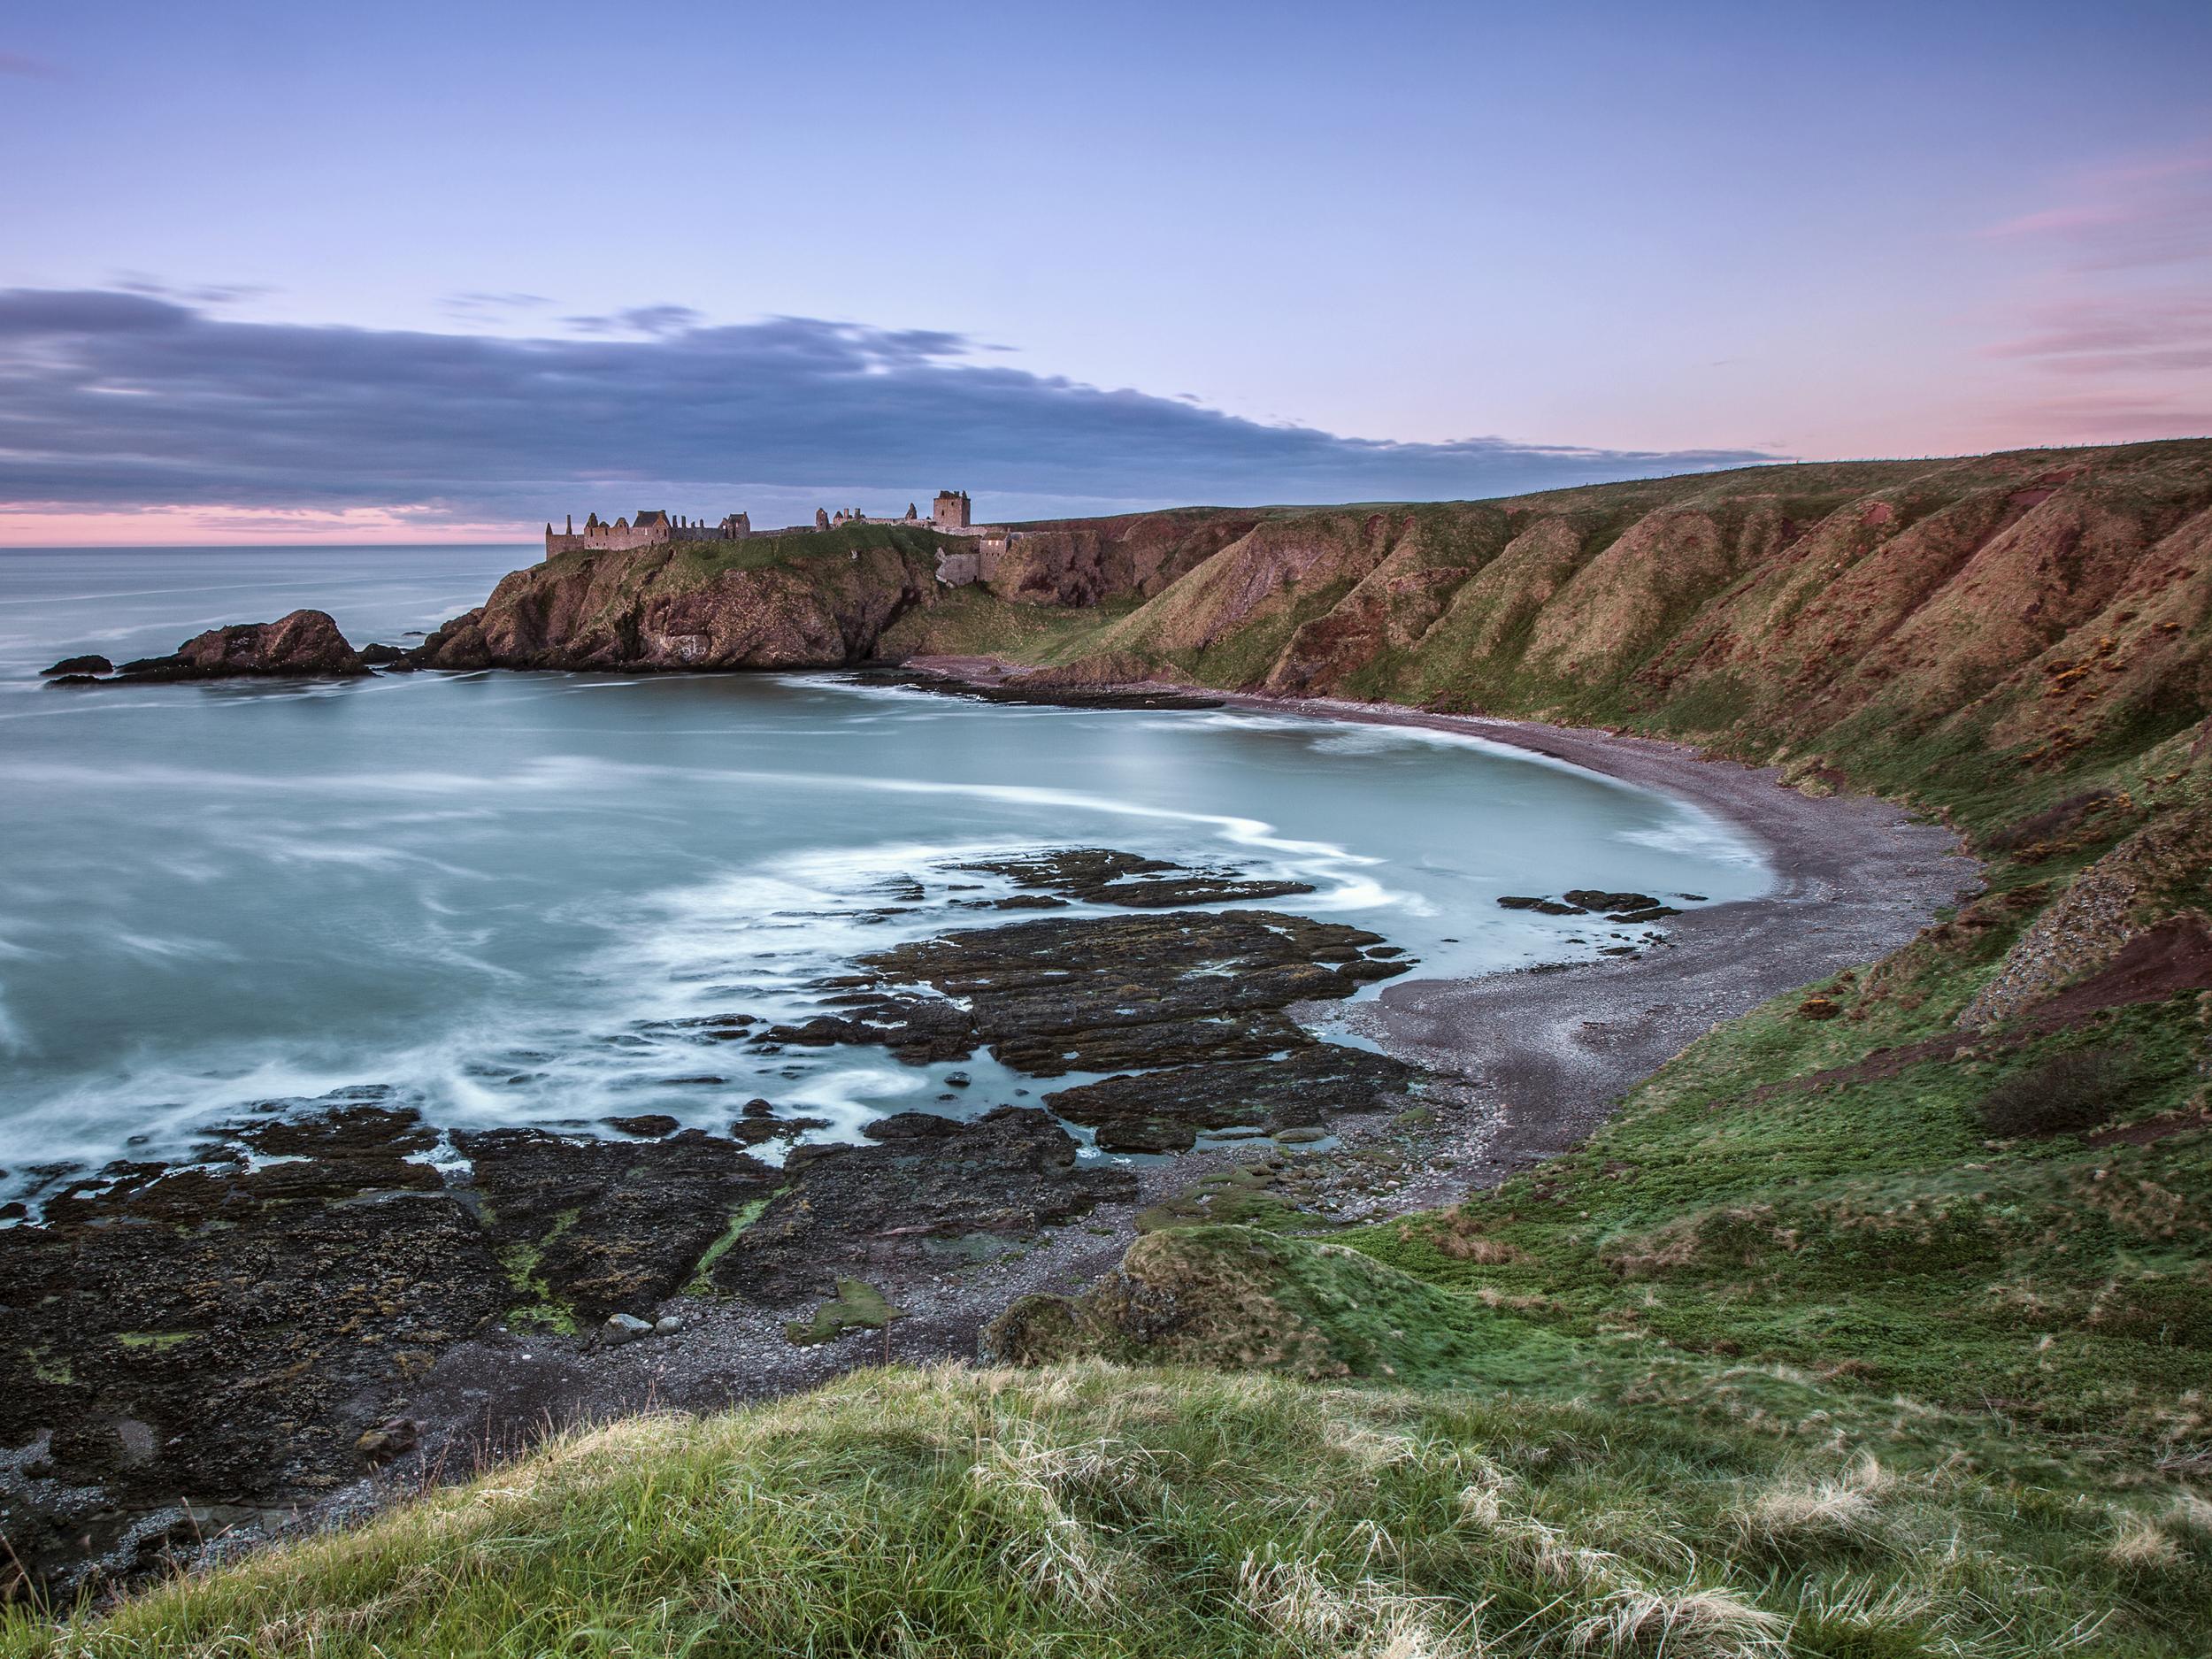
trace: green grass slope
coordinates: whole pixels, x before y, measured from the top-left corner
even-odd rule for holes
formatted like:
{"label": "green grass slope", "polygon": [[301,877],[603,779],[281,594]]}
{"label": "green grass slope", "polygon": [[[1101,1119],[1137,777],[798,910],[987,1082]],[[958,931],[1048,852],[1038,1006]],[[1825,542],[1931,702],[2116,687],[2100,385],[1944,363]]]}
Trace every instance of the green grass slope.
{"label": "green grass slope", "polygon": [[2090,1469],[2047,1463],[2011,1471],[1909,1408],[1850,1416],[1804,1379],[1746,1368],[1684,1391],[1660,1373],[1607,1399],[1330,1387],[1259,1375],[1081,1364],[1038,1372],[961,1369],[861,1372],[807,1396],[710,1419],[638,1418],[559,1441],[518,1466],[423,1498],[360,1529],[297,1544],[142,1595],[102,1621],[48,1631],[18,1617],[0,1635],[7,1655],[1361,1655],[1409,1659],[1575,1654],[1680,1655],[2155,1655],[2208,1635],[2207,1508],[2170,1481],[2103,1497]]}

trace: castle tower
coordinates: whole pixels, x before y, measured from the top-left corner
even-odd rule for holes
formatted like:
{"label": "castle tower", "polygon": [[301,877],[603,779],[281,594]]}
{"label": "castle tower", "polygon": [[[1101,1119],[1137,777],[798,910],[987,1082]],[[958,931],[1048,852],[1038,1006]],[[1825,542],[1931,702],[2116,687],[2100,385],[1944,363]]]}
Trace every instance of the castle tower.
{"label": "castle tower", "polygon": [[970,527],[970,500],[966,492],[941,491],[933,499],[932,521],[933,527],[941,530],[964,530]]}

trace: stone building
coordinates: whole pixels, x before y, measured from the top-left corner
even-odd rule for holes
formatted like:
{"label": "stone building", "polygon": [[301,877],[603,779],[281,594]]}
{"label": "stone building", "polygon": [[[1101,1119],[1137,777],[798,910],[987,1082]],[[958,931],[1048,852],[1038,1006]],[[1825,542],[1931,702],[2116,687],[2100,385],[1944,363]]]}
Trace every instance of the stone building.
{"label": "stone building", "polygon": [[[558,532],[548,522],[545,530],[545,557],[572,551],[621,551],[677,541],[742,540],[755,534],[746,512],[733,513],[712,524],[676,517],[663,510],[641,510],[633,517],[605,523],[592,512],[580,532],[571,516]],[[965,491],[943,490],[935,495],[929,520],[921,520],[917,504],[910,502],[902,518],[873,518],[856,507],[816,510],[811,529],[825,530],[853,525],[927,526],[939,534],[978,539],[976,554],[948,555],[949,566],[941,560],[941,579],[960,585],[977,579],[974,572],[995,553],[1002,552],[1015,534],[1002,526],[972,525],[970,497]],[[798,526],[762,534],[803,534],[809,526]]]}
{"label": "stone building", "polygon": [[678,517],[661,510],[640,510],[633,518],[618,518],[611,524],[603,523],[593,511],[580,533],[574,526],[572,514],[558,532],[548,522],[545,530],[545,557],[570,551],[619,551],[673,542],[744,540],[752,534],[748,512],[730,513],[714,524]]}

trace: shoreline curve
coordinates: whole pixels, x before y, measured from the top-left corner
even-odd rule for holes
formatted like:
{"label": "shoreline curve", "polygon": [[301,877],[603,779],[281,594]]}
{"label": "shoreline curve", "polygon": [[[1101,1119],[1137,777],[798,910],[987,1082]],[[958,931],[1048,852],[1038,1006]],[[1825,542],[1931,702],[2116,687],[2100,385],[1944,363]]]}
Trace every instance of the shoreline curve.
{"label": "shoreline curve", "polygon": [[[1085,692],[1200,695],[1224,705],[1340,723],[1420,727],[1479,738],[1680,799],[1722,818],[1760,847],[1774,876],[1774,888],[1759,897],[1703,906],[1669,920],[1668,948],[1631,957],[1456,979],[1412,979],[1386,985],[1375,999],[1327,1010],[1330,1022],[1373,1040],[1387,1053],[1453,1080],[1479,1097],[1488,1125],[1465,1185],[1482,1187],[1577,1145],[1609,1117],[1624,1094],[1707,1032],[1779,995],[1887,955],[1910,941],[1939,910],[1980,888],[1980,868],[1951,830],[1870,794],[1806,795],[1783,783],[1779,771],[1710,757],[1688,744],[1606,731],[1326,698],[1292,698],[1150,680]],[[984,657],[916,657],[900,666],[918,675],[1011,697],[1025,697],[1021,666]],[[1403,1194],[1409,1209],[1458,1201],[1449,1184],[1432,1178]],[[1063,700],[1041,689],[1033,701]]]}

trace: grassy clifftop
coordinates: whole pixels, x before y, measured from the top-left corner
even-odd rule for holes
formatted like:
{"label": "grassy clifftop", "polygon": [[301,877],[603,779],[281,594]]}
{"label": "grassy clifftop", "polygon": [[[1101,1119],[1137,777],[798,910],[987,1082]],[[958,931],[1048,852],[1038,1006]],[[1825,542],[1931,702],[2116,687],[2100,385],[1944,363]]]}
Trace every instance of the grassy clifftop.
{"label": "grassy clifftop", "polygon": [[2116,1506],[2092,1495],[2096,1469],[1984,1455],[1995,1432],[1897,1406],[1853,1413],[1803,1379],[1747,1366],[1716,1379],[1622,1368],[1580,1397],[1317,1386],[1263,1375],[1079,1364],[1039,1372],[957,1369],[859,1373],[809,1395],[717,1419],[637,1418],[560,1441],[519,1466],[425,1498],[358,1531],[301,1544],[142,1596],[99,1626],[51,1642],[19,1625],[0,1651],[132,1655],[1344,1655],[1425,1659],[1564,1654],[1874,1656],[2180,1653],[2145,1629],[2201,1633],[2208,1577],[2185,1552],[2203,1543],[2204,1510],[2149,1489]]}

